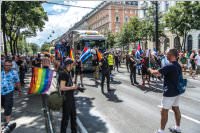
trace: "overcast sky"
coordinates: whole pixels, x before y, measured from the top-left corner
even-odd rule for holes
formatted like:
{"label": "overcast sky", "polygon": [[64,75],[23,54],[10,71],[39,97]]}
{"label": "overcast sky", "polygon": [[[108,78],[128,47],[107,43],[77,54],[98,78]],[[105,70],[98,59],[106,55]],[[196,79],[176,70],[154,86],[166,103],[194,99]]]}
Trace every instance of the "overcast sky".
{"label": "overcast sky", "polygon": [[[87,9],[74,7],[70,7],[58,5],[48,4],[46,3],[42,5],[47,13],[48,15],[48,21],[46,22],[42,32],[37,31],[37,36],[35,37],[29,38],[26,40],[30,43],[35,43],[41,46],[44,42],[49,42],[56,38],[60,36],[64,33],[77,22],[85,15],[89,12],[91,11],[91,9]],[[51,2],[74,5],[78,6],[95,7],[102,1],[59,1],[57,0],[53,1]],[[55,31],[55,33],[52,33],[52,31]],[[52,37],[49,36],[51,35]]]}

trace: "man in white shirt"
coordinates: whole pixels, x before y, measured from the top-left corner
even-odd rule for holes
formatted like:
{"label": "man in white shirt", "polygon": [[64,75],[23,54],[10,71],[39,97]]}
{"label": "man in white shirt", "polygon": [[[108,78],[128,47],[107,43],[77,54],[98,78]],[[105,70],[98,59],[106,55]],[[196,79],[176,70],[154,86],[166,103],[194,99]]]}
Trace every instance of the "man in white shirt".
{"label": "man in white shirt", "polygon": [[196,73],[196,74],[200,74],[200,50],[199,48],[197,56],[195,58],[195,62],[197,66]]}

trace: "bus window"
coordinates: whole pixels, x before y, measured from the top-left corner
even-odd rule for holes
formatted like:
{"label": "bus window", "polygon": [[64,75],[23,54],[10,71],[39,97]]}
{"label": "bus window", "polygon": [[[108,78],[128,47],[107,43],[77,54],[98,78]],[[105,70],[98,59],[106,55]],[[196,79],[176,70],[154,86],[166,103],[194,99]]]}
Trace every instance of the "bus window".
{"label": "bus window", "polygon": [[81,46],[83,47],[81,48],[87,47],[94,48],[94,47],[103,49],[104,47],[105,49],[105,40],[84,40],[80,41],[82,42]]}

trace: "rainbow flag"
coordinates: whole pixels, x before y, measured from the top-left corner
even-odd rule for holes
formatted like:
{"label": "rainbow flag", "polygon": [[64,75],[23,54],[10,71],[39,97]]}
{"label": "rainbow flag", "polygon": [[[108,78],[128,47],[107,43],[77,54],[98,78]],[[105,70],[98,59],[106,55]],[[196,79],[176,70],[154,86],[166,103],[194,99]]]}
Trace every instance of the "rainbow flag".
{"label": "rainbow flag", "polygon": [[74,54],[73,49],[70,49],[70,55],[69,53],[70,58],[74,61]]}
{"label": "rainbow flag", "polygon": [[47,68],[40,68],[34,67],[33,70],[33,72],[30,85],[30,90],[29,88],[28,94],[45,94],[49,89],[51,85],[53,75],[53,71]]}

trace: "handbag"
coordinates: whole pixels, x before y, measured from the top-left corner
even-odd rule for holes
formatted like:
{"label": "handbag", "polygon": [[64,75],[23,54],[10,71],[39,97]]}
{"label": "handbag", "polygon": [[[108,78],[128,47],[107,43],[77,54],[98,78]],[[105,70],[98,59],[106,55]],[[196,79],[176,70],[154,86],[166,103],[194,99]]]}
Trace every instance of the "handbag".
{"label": "handbag", "polygon": [[62,97],[61,92],[59,88],[59,84],[57,83],[56,89],[57,91],[51,93],[48,98],[47,103],[48,106],[51,110],[56,111],[60,111],[61,107],[62,109],[63,95]]}

